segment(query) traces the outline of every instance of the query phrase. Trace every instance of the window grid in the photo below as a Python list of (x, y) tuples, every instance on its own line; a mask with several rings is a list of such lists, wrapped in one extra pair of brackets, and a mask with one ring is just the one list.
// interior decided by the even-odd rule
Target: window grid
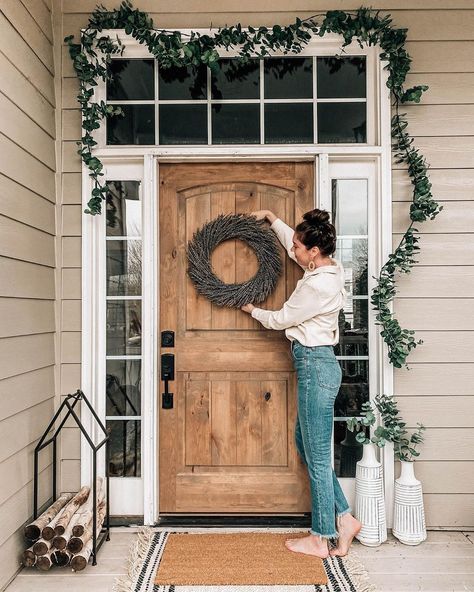
[[(259, 59), (259, 99), (212, 99), (211, 90), (211, 82), (212, 74), (210, 68), (206, 68), (206, 99), (159, 99), (159, 73), (158, 60), (154, 59), (154, 82), (155, 100), (107, 100), (107, 104), (114, 105), (154, 105), (155, 123), (155, 145), (185, 145), (184, 143), (168, 144), (160, 144), (159, 105), (207, 105), (207, 145), (212, 147), (212, 104), (260, 104), (260, 145), (282, 145), (286, 143), (265, 143), (265, 104), (291, 104), (306, 103), (313, 104), (313, 143), (318, 145), (318, 131), (317, 104), (322, 103), (367, 103), (367, 77), (366, 81), (366, 98), (317, 98), (317, 61), (319, 57), (329, 57), (325, 56), (312, 55), (312, 80), (313, 98), (291, 99), (266, 99), (264, 83), (264, 59), (273, 59), (269, 58)], [(217, 144), (230, 146), (241, 145), (259, 145), (244, 143)], [(291, 144), (302, 145), (308, 145), (308, 142), (291, 142)], [(367, 146), (367, 133), (365, 142), (356, 142), (360, 146)], [(362, 58), (367, 56), (354, 56), (348, 55), (344, 58), (357, 57)], [(308, 59), (308, 55), (300, 59)], [(336, 145), (345, 143), (334, 142)], [(120, 144), (124, 147), (128, 144)], [(125, 59), (123, 58), (111, 58), (115, 59)], [(366, 109), (366, 116), (369, 116)]]
[[(337, 437), (341, 432), (340, 425), (344, 426), (347, 419), (354, 418), (361, 419), (362, 415), (340, 415), (338, 414), (333, 417), (333, 432), (332, 451), (333, 463), (336, 465), (336, 447), (338, 447), (338, 463), (335, 467), (336, 475), (340, 478), (352, 478), (356, 475), (351, 474), (355, 469), (355, 461), (359, 459), (356, 457), (350, 458), (351, 454), (356, 454), (353, 452), (348, 454), (348, 449), (344, 445), (342, 440), (338, 441)], [(369, 355), (353, 355), (349, 356), (341, 355), (336, 356), (340, 362), (367, 363), (367, 376), (366, 376), (368, 392), (366, 394), (367, 400), (370, 400), (370, 371), (369, 367), (370, 361), (370, 343), (368, 339), (367, 346)], [(337, 250), (343, 248), (344, 241), (351, 240), (359, 240), (368, 242), (369, 238), (369, 234), (337, 234)], [(330, 203), (332, 221), (336, 226), (338, 221), (334, 219), (333, 204), (333, 183), (350, 180), (346, 177), (340, 177), (336, 176), (329, 179), (330, 192), (331, 196)], [(363, 301), (367, 302), (367, 306), (369, 306), (369, 294), (360, 294), (354, 295), (353, 293), (348, 296), (348, 302)], [(366, 212), (368, 225), (368, 195), (369, 179), (366, 179), (367, 203), (367, 208)], [(342, 204), (338, 203), (336, 217), (342, 213), (341, 210)], [(368, 265), (370, 255), (367, 248), (367, 263)], [(352, 306), (352, 314), (354, 315), (354, 306)], [(352, 286), (352, 292), (354, 292), (354, 283)], [(347, 408), (343, 410), (347, 413)], [(348, 433), (346, 428), (346, 438)], [(337, 192), (335, 198), (337, 201)], [(340, 258), (342, 261), (342, 252)], [(354, 276), (351, 281), (354, 282)], [(342, 339), (339, 340), (341, 345)], [(361, 452), (361, 446), (359, 452)]]
[[(143, 258), (140, 262), (141, 280), (140, 295), (109, 295), (107, 283), (105, 292), (106, 310), (109, 302), (143, 301)], [(121, 422), (125, 430), (127, 421), (138, 422), (141, 427), (142, 417), (141, 411), (139, 415), (105, 415), (106, 426), (111, 426), (110, 422)], [(105, 358), (107, 368), (107, 361), (113, 361), (123, 362), (132, 361), (139, 361), (142, 365), (143, 355), (143, 350), (140, 354), (130, 354), (110, 355), (106, 353)], [(134, 233), (130, 235), (105, 235), (105, 247), (109, 241), (115, 241), (125, 243), (128, 241), (139, 241), (143, 245), (143, 237)], [(139, 437), (135, 442), (136, 449), (135, 454), (138, 458), (139, 474), (142, 474), (141, 463), (142, 454), (141, 451), (141, 438)], [(142, 192), (142, 184), (138, 180), (138, 201), (140, 205), (140, 219), (143, 215)], [(123, 449), (123, 471), (125, 474), (126, 468), (126, 456), (125, 458), (126, 444), (125, 441), (120, 443)], [(136, 475), (116, 475), (120, 478), (136, 478)], [(142, 393), (140, 388), (140, 399), (142, 399)], [(143, 226), (143, 220), (141, 220), (141, 229)], [(106, 381), (106, 375), (102, 378)], [(140, 408), (144, 407), (141, 402)], [(106, 255), (107, 258), (107, 249), (105, 249)], [(106, 330), (106, 340), (107, 338), (107, 328)], [(113, 180), (108, 181), (113, 183)], [(142, 255), (142, 250), (139, 251)], [(143, 309), (140, 313), (143, 314)], [(142, 322), (142, 317), (139, 321)]]

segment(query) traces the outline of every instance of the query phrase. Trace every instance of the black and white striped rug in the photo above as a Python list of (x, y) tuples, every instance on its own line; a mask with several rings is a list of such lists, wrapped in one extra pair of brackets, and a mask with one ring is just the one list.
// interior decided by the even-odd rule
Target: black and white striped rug
[(117, 579), (113, 588), (114, 592), (376, 592), (375, 587), (370, 583), (367, 572), (360, 562), (350, 555), (343, 558), (337, 557), (329, 557), (323, 561), (328, 578), (328, 585), (298, 585), (212, 586), (158, 585), (154, 584), (155, 577), (168, 536), (170, 531), (155, 531), (150, 528), (144, 528), (139, 532), (137, 540), (130, 549), (128, 574)]

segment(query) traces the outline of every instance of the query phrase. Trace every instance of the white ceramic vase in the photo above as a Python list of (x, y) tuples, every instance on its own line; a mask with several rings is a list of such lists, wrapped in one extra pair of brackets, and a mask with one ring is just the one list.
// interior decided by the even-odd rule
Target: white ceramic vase
[(401, 473), (399, 478), (395, 481), (394, 504), (394, 523), (392, 533), (397, 538), (403, 543), (409, 545), (418, 545), (427, 538), (422, 490), (421, 482), (416, 479), (414, 472), (414, 462), (401, 461)]
[(363, 445), (363, 455), (361, 460), (357, 462), (356, 469), (355, 496), (355, 516), (362, 524), (361, 530), (356, 537), (361, 543), (367, 546), (378, 546), (387, 539), (387, 531), (382, 466), (376, 457), (374, 443)]

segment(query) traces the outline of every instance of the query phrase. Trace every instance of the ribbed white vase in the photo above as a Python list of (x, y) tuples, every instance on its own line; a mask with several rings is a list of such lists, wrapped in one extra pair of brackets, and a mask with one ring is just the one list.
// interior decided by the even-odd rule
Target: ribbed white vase
[(382, 466), (376, 457), (374, 443), (363, 445), (363, 455), (361, 460), (357, 462), (356, 469), (355, 496), (355, 517), (362, 523), (362, 527), (356, 538), (363, 544), (367, 546), (378, 546), (387, 539), (387, 531), (385, 505), (383, 485), (383, 475)]
[(418, 545), (427, 538), (422, 490), (421, 482), (416, 479), (414, 472), (414, 462), (401, 461), (401, 473), (399, 478), (395, 480), (394, 505), (394, 516), (393, 535), (399, 539), (402, 543), (409, 545)]

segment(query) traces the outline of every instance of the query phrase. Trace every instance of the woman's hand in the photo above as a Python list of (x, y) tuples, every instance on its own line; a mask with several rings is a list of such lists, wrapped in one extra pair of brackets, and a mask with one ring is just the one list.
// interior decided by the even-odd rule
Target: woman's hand
[(273, 223), (277, 218), (277, 217), (274, 213), (269, 210), (261, 210), (257, 211), (251, 212), (251, 215), (256, 217), (258, 221), (259, 220), (267, 220), (271, 223)]
[(249, 303), (241, 307), (241, 310), (250, 314), (255, 307), (253, 304)]

